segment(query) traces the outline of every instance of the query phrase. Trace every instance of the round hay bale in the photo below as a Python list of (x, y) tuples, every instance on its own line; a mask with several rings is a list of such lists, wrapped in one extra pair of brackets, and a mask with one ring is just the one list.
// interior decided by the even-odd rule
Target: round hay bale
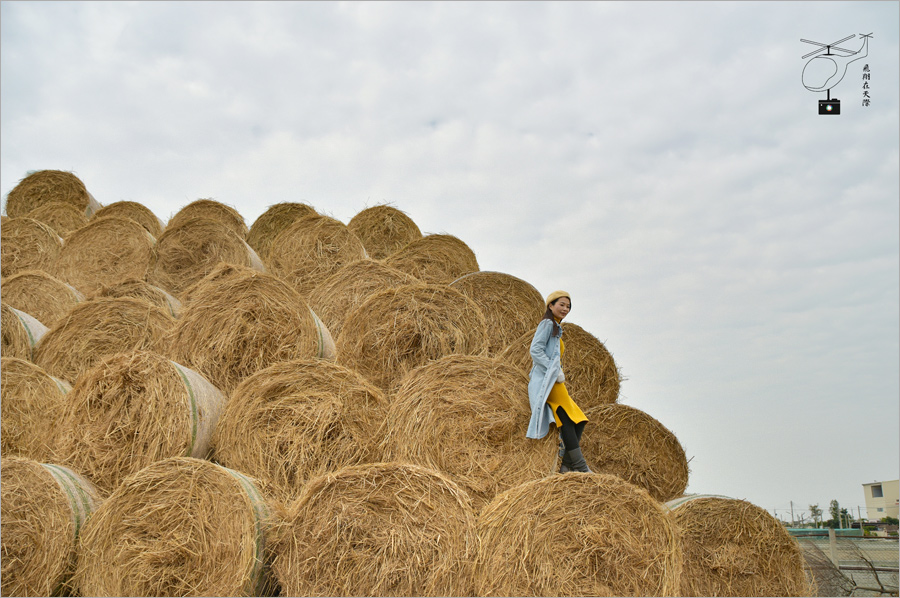
[(293, 596), (473, 596), (471, 563), (475, 545), (473, 512), (465, 492), (442, 474), (410, 464), (379, 463), (349, 467), (314, 479), (305, 486), (300, 497), (290, 506), (274, 549), (276, 556), (272, 569), (281, 584), (283, 594)]
[(6, 212), (9, 217), (20, 217), (46, 203), (59, 201), (72, 204), (89, 217), (101, 207), (94, 197), (89, 193), (84, 184), (76, 175), (70, 172), (55, 170), (43, 170), (30, 173), (18, 183), (14, 189), (10, 191), (7, 198)]
[(128, 218), (137, 222), (142, 226), (157, 240), (164, 230), (165, 226), (161, 219), (148, 208), (142, 204), (132, 201), (117, 201), (103, 207), (93, 214), (92, 219), (98, 219), (102, 217), (117, 217)]
[(2, 356), (0, 368), (0, 448), (2, 455), (16, 455), (44, 462), (53, 460), (54, 448), (59, 435), (60, 423), (65, 408), (66, 394), (71, 388), (68, 382), (53, 377), (37, 365), (22, 359)]
[(672, 500), (665, 505), (671, 509), (669, 516), (681, 531), (684, 556), (684, 566), (680, 591), (683, 596), (811, 596), (810, 589), (804, 570), (804, 559), (801, 547), (780, 522), (766, 511), (746, 501), (722, 497), (703, 495)]
[(244, 378), (274, 363), (314, 357), (334, 359), (334, 346), (328, 331), (294, 289), (276, 277), (249, 269), (223, 264), (191, 290), (180, 317), (168, 336), (169, 357), (198, 371), (229, 396)]
[(16, 357), (30, 361), (34, 361), (35, 348), (38, 343), (48, 332), (48, 328), (29, 314), (11, 307), (2, 301), (0, 321), (0, 329), (2, 329), (2, 348), (0, 352), (4, 357)]
[(104, 358), (79, 376), (67, 398), (58, 441), (58, 461), (84, 473), (103, 489), (111, 491), (127, 476), (155, 462), (171, 457), (184, 456), (205, 458), (209, 455), (213, 431), (225, 404), (225, 396), (198, 373), (155, 353), (146, 351), (129, 351)]
[(270, 508), (266, 503), (258, 483), (242, 474), (204, 460), (178, 457), (157, 462), (125, 479), (94, 513), (82, 529), (76, 570), (72, 582), (83, 596), (270, 596), (274, 590), (266, 574), (267, 534), (271, 524)]
[(341, 222), (333, 218), (312, 213), (298, 218), (275, 238), (269, 250), (268, 264), (274, 273), (290, 284), (306, 299), (316, 286), (343, 266), (357, 260), (367, 257), (361, 241)]
[(50, 226), (33, 219), (22, 217), (18, 218), (10, 218), (5, 222), (0, 230), (0, 275), (4, 278), (25, 270), (41, 270), (53, 273), (57, 259), (63, 246), (63, 241)]
[(104, 357), (125, 351), (146, 350), (162, 352), (165, 336), (175, 321), (168, 313), (142, 300), (124, 297), (120, 298), (99, 298), (80, 303), (64, 319), (59, 321), (44, 337), (36, 348), (34, 361), (52, 375), (68, 381), (76, 381), (79, 375)]
[[(597, 406), (615, 403), (618, 399), (620, 384), (620, 375), (612, 355), (601, 341), (576, 324), (565, 322), (563, 326), (562, 340), (565, 346), (561, 361), (566, 380), (566, 385), (571, 395), (583, 410)], [(526, 332), (500, 353), (500, 357), (509, 361), (528, 374), (533, 366), (530, 349), (534, 334), (533, 329)]]
[(113, 298), (122, 297), (130, 297), (144, 300), (160, 308), (169, 313), (174, 317), (178, 317), (182, 308), (182, 303), (168, 292), (141, 279), (131, 278), (103, 289), (92, 298), (107, 297)]
[(55, 201), (42, 204), (27, 213), (24, 217), (34, 219), (49, 225), (61, 238), (66, 238), (68, 234), (87, 224), (88, 218), (83, 211), (70, 203)]
[(98, 507), (102, 498), (100, 493), (88, 480), (65, 467), (17, 457), (3, 457), (0, 466), (0, 495), (2, 536), (2, 596), (45, 596), (72, 595), (72, 589), (68, 582), (74, 568), (77, 553), (76, 543), (85, 521)]
[(528, 282), (508, 274), (490, 271), (479, 271), (460, 277), (449, 285), (458, 290), (474, 301), (482, 310), (491, 333), (489, 341), (488, 352), (492, 355), (499, 354), (518, 338), (527, 333), (533, 334), (545, 311), (544, 301), (539, 291)]
[(387, 392), (401, 378), (411, 370), (430, 361), (452, 354), (480, 354), (487, 347), (487, 328), (484, 317), (477, 305), (461, 293), (446, 286), (420, 283), (386, 289), (373, 294), (346, 318), (337, 342), (338, 363), (354, 368), (379, 388)]
[(252, 375), (239, 384), (225, 408), (212, 437), (216, 462), (269, 482), (284, 502), (295, 499), (303, 484), (316, 476), (345, 466), (380, 461), (375, 432), (384, 420), (387, 404), (383, 393), (352, 370), (320, 359), (307, 359), (275, 364)]
[(403, 248), (412, 242), (423, 238), (420, 229), (408, 215), (395, 207), (388, 205), (377, 205), (363, 210), (356, 214), (349, 222), (347, 226), (362, 242), (369, 256), (374, 259), (384, 259)]
[(248, 235), (248, 228), (243, 218), (237, 210), (233, 207), (209, 198), (205, 199), (199, 199), (185, 206), (170, 219), (167, 227), (177, 226), (196, 218), (205, 218), (218, 222), (233, 232), (243, 241)]
[(105, 286), (112, 285), (129, 278), (145, 279), (153, 262), (155, 239), (138, 223), (128, 218), (106, 217), (98, 219), (93, 219), (86, 225), (73, 233), (67, 238), (56, 263), (56, 276), (88, 295), (96, 294)]
[(676, 596), (683, 562), (677, 528), (667, 515), (663, 506), (641, 489), (615, 476), (592, 473), (571, 473), (551, 476), (515, 487), (498, 496), (481, 511), (477, 524), (479, 550), (475, 566), (476, 596)]
[(250, 228), (245, 241), (255, 250), (263, 262), (267, 262), (270, 248), (276, 236), (300, 217), (317, 214), (316, 210), (311, 206), (301, 203), (283, 202), (272, 205), (262, 214), (256, 220)]
[(416, 277), (424, 282), (443, 284), (448, 284), (460, 277), (480, 270), (475, 255), (466, 244), (455, 236), (444, 234), (431, 234), (410, 243), (384, 260), (386, 264)]
[(51, 327), (60, 319), (85, 298), (77, 289), (43, 271), (37, 270), (29, 270), (20, 272), (2, 280), (2, 301), (9, 306), (33, 315), (39, 321)]
[(221, 262), (254, 268), (260, 271), (266, 270), (255, 252), (235, 233), (220, 223), (206, 218), (196, 218), (181, 222), (170, 222), (158, 240), (156, 247), (156, 260), (147, 279), (150, 283), (160, 287), (181, 299), (180, 295), (189, 287), (211, 272)]
[(647, 490), (656, 500), (663, 502), (682, 495), (688, 485), (689, 469), (684, 450), (675, 435), (658, 421), (641, 410), (621, 404), (599, 405), (585, 411), (589, 423), (581, 440), (589, 467), (595, 472), (616, 475), (631, 483)]
[(339, 336), (346, 316), (364, 302), (371, 294), (389, 288), (421, 282), (409, 275), (375, 260), (365, 258), (345, 265), (323, 281), (309, 294), (308, 301), (335, 337)]
[(511, 364), (486, 356), (450, 355), (414, 369), (403, 378), (392, 396), (382, 435), (384, 460), (410, 462), (445, 473), (469, 494), (476, 511), (497, 494), (521, 483), (543, 477), (552, 471), (556, 457), (556, 440), (551, 434), (536, 442), (525, 437), (531, 413), (527, 400), (528, 377)]

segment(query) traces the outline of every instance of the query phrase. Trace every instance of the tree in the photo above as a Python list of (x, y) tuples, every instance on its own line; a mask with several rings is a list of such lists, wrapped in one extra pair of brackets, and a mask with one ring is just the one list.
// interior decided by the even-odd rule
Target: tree
[(840, 515), (840, 508), (839, 503), (836, 499), (830, 500), (829, 512), (833, 521), (838, 522)]
[[(818, 521), (822, 514), (822, 510), (818, 507), (818, 503), (814, 505), (809, 505), (810, 515), (814, 522)], [(819, 525), (816, 523), (816, 528)]]

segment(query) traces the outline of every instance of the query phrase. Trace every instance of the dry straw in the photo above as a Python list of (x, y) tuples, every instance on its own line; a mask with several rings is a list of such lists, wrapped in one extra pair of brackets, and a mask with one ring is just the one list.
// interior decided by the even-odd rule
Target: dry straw
[(99, 297), (130, 297), (144, 300), (160, 308), (169, 313), (174, 317), (178, 317), (182, 308), (182, 303), (168, 292), (141, 279), (132, 278), (104, 288), (92, 298)]
[(177, 226), (195, 218), (207, 218), (218, 222), (233, 232), (244, 241), (248, 233), (248, 229), (243, 218), (235, 208), (212, 199), (199, 199), (185, 206), (170, 219), (167, 227)]
[(23, 216), (38, 207), (46, 203), (59, 201), (72, 204), (89, 217), (101, 207), (94, 197), (89, 193), (84, 184), (77, 176), (70, 172), (54, 170), (42, 170), (30, 173), (18, 183), (14, 189), (10, 191), (7, 198), (6, 211), (7, 215), (11, 217)]
[(452, 282), (450, 286), (458, 290), (478, 304), (485, 316), (490, 332), (488, 352), (493, 355), (499, 354), (518, 338), (527, 333), (533, 333), (545, 310), (544, 301), (539, 291), (531, 284), (514, 276), (500, 272), (482, 271), (466, 275)]
[(308, 359), (275, 364), (245, 379), (237, 388), (227, 404), (213, 436), (214, 455), (217, 462), (271, 483), (273, 490), (286, 502), (297, 497), (302, 486), (309, 479), (345, 466), (378, 461), (376, 432), (384, 420), (387, 405), (383, 394), (354, 371), (323, 360)]
[(340, 335), (337, 340), (338, 362), (355, 369), (382, 390), (389, 391), (394, 384), (411, 370), (430, 361), (452, 354), (480, 354), (485, 350), (487, 343), (487, 329), (484, 317), (477, 305), (461, 293), (446, 286), (421, 283), (391, 288), (373, 294), (346, 318)]
[(128, 278), (145, 279), (153, 262), (155, 239), (138, 223), (128, 218), (114, 217), (94, 219), (68, 237), (56, 263), (56, 276), (88, 295), (96, 294), (105, 286), (116, 284)]
[(276, 236), (300, 217), (317, 213), (313, 207), (302, 203), (283, 202), (272, 205), (261, 215), (257, 219), (250, 228), (246, 238), (247, 243), (255, 250), (265, 264), (268, 260), (269, 251)]
[(686, 497), (669, 501), (670, 517), (681, 530), (684, 554), (684, 570), (680, 591), (683, 596), (811, 596), (810, 589), (805, 573), (802, 549), (781, 523), (763, 509), (743, 500), (709, 496)]
[(411, 276), (375, 260), (365, 258), (345, 265), (319, 284), (308, 297), (309, 303), (335, 337), (339, 336), (345, 318), (375, 292), (403, 285), (413, 284), (420, 281)]
[(185, 456), (203, 458), (209, 457), (212, 433), (226, 402), (224, 395), (199, 374), (156, 353), (145, 351), (130, 351), (105, 358), (79, 376), (66, 400), (64, 417), (61, 421), (57, 460), (82, 472), (105, 490), (113, 490), (123, 478), (157, 461), (170, 457)]
[(274, 589), (268, 582), (266, 571), (266, 537), (271, 521), (270, 508), (261, 494), (259, 484), (242, 474), (204, 460), (178, 457), (157, 462), (125, 479), (94, 513), (84, 526), (78, 548), (78, 561), (73, 583), (82, 596), (251, 596), (270, 595)]
[(386, 259), (386, 264), (412, 275), (425, 282), (447, 284), (465, 275), (480, 270), (475, 254), (466, 244), (455, 236), (444, 234), (432, 234), (412, 242)]
[(278, 234), (269, 250), (268, 264), (274, 273), (293, 286), (305, 298), (324, 280), (345, 265), (366, 257), (366, 253), (362, 243), (343, 223), (333, 218), (316, 214), (311, 214), (297, 219), (288, 227)]
[(52, 375), (73, 383), (79, 375), (105, 356), (127, 351), (141, 350), (162, 351), (164, 337), (175, 321), (168, 313), (142, 300), (131, 298), (99, 298), (80, 303), (62, 320), (48, 332), (36, 348), (34, 361)]
[(94, 219), (110, 216), (117, 217), (129, 218), (139, 223), (155, 238), (159, 238), (165, 228), (164, 223), (148, 208), (142, 204), (132, 201), (118, 201), (105, 206), (98, 210), (91, 218)]
[(21, 217), (11, 218), (4, 222), (0, 234), (0, 275), (4, 278), (25, 270), (42, 270), (53, 274), (58, 257), (63, 246), (63, 241), (50, 226), (33, 219)]
[(37, 320), (51, 327), (79, 303), (85, 299), (83, 295), (73, 287), (43, 271), (37, 270), (29, 270), (20, 272), (2, 280), (2, 301), (12, 307), (33, 315)]
[(65, 467), (17, 457), (4, 457), (0, 466), (1, 523), (2, 527), (2, 596), (47, 596), (68, 595), (73, 592), (68, 582), (75, 565), (77, 540), (86, 520), (98, 507), (102, 498), (100, 493), (88, 480)]
[(480, 512), (477, 525), (479, 551), (476, 563), (476, 596), (677, 596), (682, 563), (682, 556), (678, 530), (666, 514), (664, 507), (645, 492), (615, 476), (593, 473), (568, 473), (526, 483), (499, 495)]
[(658, 421), (641, 410), (621, 404), (600, 405), (584, 412), (590, 421), (580, 442), (590, 468), (595, 472), (616, 475), (646, 490), (657, 500), (663, 502), (682, 495), (688, 484), (689, 469), (684, 450), (675, 435)]
[(56, 201), (43, 204), (28, 212), (25, 216), (42, 222), (50, 226), (61, 238), (66, 238), (68, 234), (87, 224), (88, 218), (83, 211), (70, 203)]
[(55, 444), (59, 436), (60, 424), (65, 409), (66, 393), (72, 388), (68, 383), (52, 376), (38, 366), (28, 361), (12, 357), (3, 357), (0, 362), (0, 428), (0, 452), (4, 455), (16, 455), (40, 461), (52, 461)]
[(391, 398), (389, 411), (382, 432), (385, 460), (410, 462), (443, 472), (469, 493), (476, 511), (497, 494), (521, 483), (543, 477), (552, 471), (556, 459), (555, 440), (549, 435), (542, 441), (528, 440), (525, 435), (530, 416), (526, 375), (510, 364), (487, 356), (449, 355), (413, 370), (403, 379)]
[(35, 350), (38, 343), (48, 332), (48, 328), (29, 314), (11, 307), (3, 302), (0, 326), (2, 337), (2, 348), (0, 352), (5, 357), (16, 357), (34, 362)]
[(349, 222), (347, 226), (362, 242), (369, 256), (374, 259), (384, 259), (403, 248), (410, 243), (423, 237), (419, 228), (408, 215), (395, 207), (388, 205), (377, 205), (363, 210), (356, 214)]
[(471, 563), (475, 546), (473, 513), (466, 493), (442, 474), (410, 464), (379, 463), (349, 467), (314, 479), (305, 486), (301, 495), (290, 507), (277, 537), (273, 570), (282, 587), (282, 594), (290, 596), (472, 596), (472, 576)]

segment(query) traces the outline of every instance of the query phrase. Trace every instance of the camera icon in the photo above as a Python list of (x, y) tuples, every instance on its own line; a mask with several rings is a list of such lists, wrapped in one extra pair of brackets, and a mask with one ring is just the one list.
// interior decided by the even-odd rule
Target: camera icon
[(827, 100), (819, 100), (818, 105), (818, 113), (821, 115), (840, 115), (840, 100), (836, 99), (829, 99)]

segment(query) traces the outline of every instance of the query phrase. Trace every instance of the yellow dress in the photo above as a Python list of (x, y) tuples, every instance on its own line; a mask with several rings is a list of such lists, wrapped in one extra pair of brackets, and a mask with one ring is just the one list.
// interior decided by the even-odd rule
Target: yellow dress
[[(548, 397), (547, 402), (551, 407), (557, 427), (561, 427), (562, 423), (559, 418), (556, 412), (557, 407), (562, 407), (573, 423), (577, 423), (588, 420), (582, 411), (573, 400), (570, 396), (564, 383), (555, 383), (552, 388)], [(564, 351), (564, 343), (560, 338), (560, 356)]]

